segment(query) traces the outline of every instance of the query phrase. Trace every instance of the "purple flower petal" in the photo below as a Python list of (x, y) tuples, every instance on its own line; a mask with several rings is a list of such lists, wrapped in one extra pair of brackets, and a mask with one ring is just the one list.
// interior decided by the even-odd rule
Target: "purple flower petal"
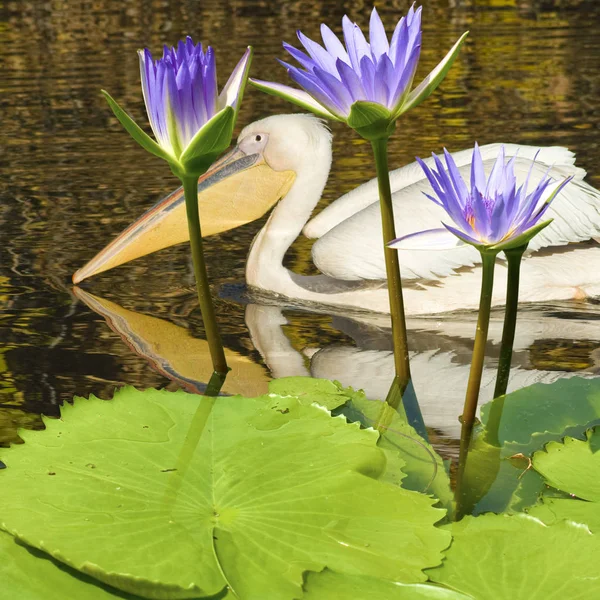
[(409, 37), (408, 26), (406, 18), (402, 18), (397, 26), (391, 41), (389, 55), (395, 68), (401, 71), (404, 67), (409, 49), (408, 45), (409, 41)]
[(469, 192), (466, 185), (463, 180), (453, 158), (449, 152), (444, 147), (444, 153), (449, 175), (458, 197), (462, 199), (464, 204), (469, 196)]
[(486, 181), (479, 147), (475, 144), (472, 157), (470, 191), (462, 178), (453, 158), (445, 149), (446, 172), (440, 158), (433, 154), (436, 169), (430, 169), (421, 160), (417, 159), (430, 183), (439, 202), (430, 196), (432, 200), (442, 206), (455, 223), (457, 228), (444, 224), (447, 229), (468, 243), (479, 245), (488, 246), (506, 243), (531, 229), (537, 224), (548, 209), (550, 203), (570, 180), (564, 180), (548, 197), (547, 190), (553, 180), (546, 174), (531, 193), (527, 195), (526, 188), (532, 168), (523, 185), (517, 189), (516, 182), (514, 157), (505, 164), (505, 147), (501, 147), (489, 177)]
[(353, 24), (353, 31), (355, 46), (357, 54), (358, 61), (361, 62), (363, 57), (367, 55), (373, 63), (374, 58), (369, 44), (366, 39), (363, 33), (357, 24)]
[(489, 198), (493, 190), (500, 189), (501, 185), (502, 177), (502, 172), (504, 168), (505, 157), (505, 153), (504, 146), (502, 145), (498, 156), (495, 162), (487, 184), (486, 189), (484, 195)]
[(347, 117), (348, 113), (330, 93), (326, 90), (321, 82), (314, 76), (293, 67), (287, 71), (293, 81), (294, 81), (310, 94), (313, 98), (336, 116), (340, 116)]
[(329, 27), (323, 23), (320, 30), (325, 47), (329, 54), (335, 58), (340, 60), (349, 65), (350, 61), (348, 54), (342, 43)]
[(360, 64), (361, 80), (367, 96), (367, 99), (371, 101), (377, 102), (375, 94), (375, 85), (376, 69), (370, 57), (365, 55), (361, 58)]
[[(220, 102), (217, 93), (216, 64), (214, 50), (209, 46), (205, 53), (201, 43), (195, 45), (192, 38), (188, 37), (173, 47), (164, 46), (162, 58), (154, 61), (149, 50), (139, 51), (142, 90), (149, 120), (157, 141), (161, 146), (177, 159), (205, 123), (219, 111)], [(249, 49), (241, 60), (225, 88), (223, 107), (229, 100), (236, 101), (228, 96), (228, 88), (236, 88), (232, 92), (236, 98), (243, 79), (238, 72), (241, 64), (244, 73), (251, 53)]]
[(417, 232), (402, 236), (388, 243), (387, 246), (395, 249), (402, 250), (416, 251), (421, 250), (448, 250), (458, 248), (464, 245), (464, 242), (445, 228), (437, 228)]
[(351, 106), (353, 102), (352, 96), (349, 91), (343, 83), (335, 77), (318, 67), (315, 67), (314, 74), (323, 88), (328, 94), (343, 110), (345, 114), (349, 114)]
[(384, 54), (379, 59), (376, 69), (374, 84), (374, 97), (375, 101), (391, 109), (393, 105), (390, 103), (391, 97), (390, 90), (390, 86), (394, 78), (393, 66), (388, 56)]
[(375, 7), (374, 7), (371, 14), (370, 20), (369, 41), (372, 54), (375, 60), (379, 60), (380, 57), (389, 53), (389, 45), (385, 29)]
[(286, 51), (305, 69), (312, 72), (317, 63), (303, 52), (284, 42), (283, 46)]
[(356, 46), (354, 35), (354, 25), (347, 16), (344, 16), (342, 20), (343, 33), (345, 45), (346, 46), (351, 66), (356, 73), (360, 76), (360, 60)]
[(413, 7), (397, 24), (390, 44), (384, 26), (376, 9), (372, 9), (369, 25), (369, 43), (359, 27), (346, 16), (342, 18), (343, 42), (324, 23), (320, 27), (324, 47), (298, 32), (298, 37), (309, 56), (287, 44), (283, 46), (306, 72), (304, 77), (298, 75), (297, 71), (286, 64), (289, 73), (300, 86), (299, 80), (307, 81), (310, 88), (305, 89), (319, 102), (326, 100), (327, 104), (323, 104), (327, 111), (335, 110), (337, 117), (348, 112), (346, 95), (338, 84), (323, 75), (320, 84), (310, 77), (317, 67), (339, 81), (354, 101), (361, 100), (377, 103), (389, 109), (393, 117), (398, 116), (405, 100), (409, 94), (420, 57), (421, 41), (421, 9)]
[(346, 63), (339, 58), (336, 62), (336, 66), (342, 82), (346, 87), (352, 97), (353, 101), (367, 100), (367, 96), (360, 78), (352, 68)]
[(461, 240), (469, 244), (477, 245), (481, 245), (481, 240), (471, 236), (464, 232), (451, 226), (446, 224), (447, 223), (442, 222), (445, 228), (456, 236)]
[(297, 34), (300, 41), (316, 64), (324, 70), (332, 74), (336, 73), (335, 64), (335, 58), (331, 55), (322, 47), (317, 43), (311, 40), (298, 29)]
[(486, 181), (483, 163), (479, 147), (476, 141), (472, 156), (471, 169), (471, 189), (476, 188), (482, 193), (485, 191), (486, 185)]
[(401, 70), (395, 68), (396, 79), (397, 83), (392, 89), (392, 94), (391, 105), (395, 111), (400, 108), (410, 92), (420, 57), (421, 46), (419, 45), (414, 47), (405, 67)]

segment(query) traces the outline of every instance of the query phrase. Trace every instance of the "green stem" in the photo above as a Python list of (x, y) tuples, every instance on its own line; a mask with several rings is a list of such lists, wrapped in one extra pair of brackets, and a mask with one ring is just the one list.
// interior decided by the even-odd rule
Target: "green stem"
[[(197, 286), (198, 298), (214, 370), (215, 372), (211, 378), (211, 382), (218, 381), (223, 382), (229, 369), (226, 362), (224, 351), (216, 320), (214, 308), (211, 297), (203, 249), (199, 215), (198, 198), (198, 177), (184, 177), (182, 181), (184, 189), (188, 224), (195, 277)], [(206, 390), (206, 395), (216, 396), (219, 392), (220, 386), (209, 384)]]
[(461, 428), (461, 433), (458, 465), (455, 482), (455, 500), (456, 508), (453, 519), (457, 521), (465, 515), (466, 497), (467, 492), (464, 488), (466, 465), (469, 454), (470, 445), (472, 439), (474, 426), (473, 422), (468, 423), (463, 420)]
[(494, 270), (496, 253), (490, 252), (482, 252), (482, 279), (479, 312), (470, 372), (465, 401), (462, 418), (463, 426), (470, 427), (474, 423), (478, 401), (485, 354), (485, 347), (487, 342), (493, 286)]
[(505, 251), (505, 255), (508, 262), (508, 267), (506, 301), (505, 314), (500, 354), (494, 397), (495, 398), (506, 394), (510, 371), (517, 317), (519, 286), (521, 259), (527, 247), (527, 244), (521, 247)]
[(398, 255), (397, 251), (388, 247), (387, 243), (396, 238), (388, 165), (388, 138), (382, 138), (371, 141), (375, 160), (378, 181), (383, 234), (384, 252), (386, 267), (394, 349), (395, 371), (403, 394), (411, 378), (409, 363), (406, 324)]

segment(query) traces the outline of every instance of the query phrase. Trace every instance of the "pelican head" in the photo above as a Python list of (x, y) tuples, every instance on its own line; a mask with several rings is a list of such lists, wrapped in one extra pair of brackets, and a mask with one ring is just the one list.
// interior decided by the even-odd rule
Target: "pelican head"
[[(319, 119), (309, 115), (277, 115), (257, 121), (244, 128), (234, 149), (220, 159), (200, 178), (198, 183), (200, 216), (203, 237), (226, 231), (258, 219), (288, 193), (298, 174), (310, 159), (315, 160), (315, 147), (324, 156), (328, 174), (331, 158), (331, 135)], [(183, 189), (179, 188), (151, 208), (73, 275), (73, 283), (78, 283), (91, 276), (151, 253), (189, 240)]]

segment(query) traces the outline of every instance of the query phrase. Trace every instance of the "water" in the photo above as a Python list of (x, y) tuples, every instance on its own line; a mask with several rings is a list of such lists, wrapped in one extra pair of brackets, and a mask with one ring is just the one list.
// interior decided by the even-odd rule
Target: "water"
[[(365, 24), (370, 3), (296, 2), (147, 0), (143, 2), (0, 0), (0, 103), (2, 118), (0, 207), (0, 444), (16, 438), (16, 426), (41, 427), (39, 413), (57, 415), (60, 403), (78, 394), (110, 397), (117, 385), (194, 388), (208, 373), (204, 336), (186, 247), (168, 249), (90, 280), (76, 298), (70, 284), (70, 275), (147, 208), (178, 185), (164, 164), (137, 148), (113, 118), (98, 90), (105, 88), (142, 123), (144, 119), (135, 49), (147, 45), (155, 51), (189, 33), (216, 46), (222, 76), (234, 66), (248, 43), (256, 47), (253, 75), (283, 82), (285, 74), (273, 58), (282, 57), (281, 40), (293, 41), (297, 26), (314, 38), (320, 22), (339, 23), (345, 11)], [(425, 2), (423, 72), (431, 68), (466, 28), (471, 36), (440, 91), (401, 121), (391, 147), (392, 168), (445, 146), (454, 150), (494, 141), (567, 146), (575, 152), (592, 185), (600, 188), (599, 147), (600, 7), (595, 1), (438, 0)], [(231, 392), (260, 393), (271, 375), (314, 374), (366, 389), (371, 396), (384, 395), (392, 372), (387, 318), (358, 318), (266, 304), (244, 292), (244, 264), (248, 246), (265, 219), (205, 241), (224, 341), (238, 370), (228, 385)], [(473, 313), (409, 322), (416, 384), (433, 440), (446, 456), (454, 452), (474, 327)], [(526, 308), (517, 334), (515, 386), (571, 373), (592, 374), (599, 370), (600, 307), (590, 300)], [(320, 207), (373, 176), (368, 145), (342, 126), (334, 125), (334, 166)], [(240, 116), (240, 126), (267, 115), (291, 111), (286, 103), (249, 89)], [(299, 239), (289, 251), (286, 264), (297, 272), (312, 273), (309, 240)], [(499, 313), (492, 327), (486, 383), (490, 384), (499, 340)], [(385, 22), (407, 9), (410, 2), (398, 0), (379, 7)], [(156, 333), (168, 329), (169, 345)]]

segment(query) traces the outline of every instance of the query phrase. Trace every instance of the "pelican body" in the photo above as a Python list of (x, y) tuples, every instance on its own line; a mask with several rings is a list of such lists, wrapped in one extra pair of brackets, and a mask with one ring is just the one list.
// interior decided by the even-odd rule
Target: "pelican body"
[[(331, 168), (331, 133), (320, 120), (308, 115), (278, 115), (252, 123), (241, 132), (237, 146), (199, 180), (199, 201), (203, 236), (215, 234), (257, 219), (275, 205), (269, 219), (252, 243), (245, 270), (249, 288), (295, 302), (389, 313), (377, 183), (375, 179), (342, 196), (312, 219), (311, 215), (321, 196)], [(525, 302), (579, 299), (600, 294), (600, 247), (595, 240), (600, 234), (600, 192), (583, 181), (586, 171), (575, 166), (575, 156), (562, 147), (537, 148), (504, 143), (507, 159), (517, 154), (515, 169), (519, 186), (532, 166), (531, 185), (535, 185), (547, 173), (556, 182), (572, 176), (573, 180), (554, 201), (547, 214), (554, 222), (531, 241), (522, 269), (520, 299)], [(474, 309), (479, 305), (480, 259), (478, 251), (470, 246), (458, 246), (450, 250), (399, 250), (406, 312), (410, 315), (441, 313), (458, 309)], [(177, 190), (151, 209), (73, 276), (74, 283), (133, 259), (188, 239), (182, 190)], [(423, 192), (431, 193), (430, 185), (417, 162), (390, 172), (397, 236), (439, 227), (445, 215), (443, 209), (424, 197)], [(322, 275), (304, 277), (282, 266), (286, 251), (301, 232), (313, 239), (312, 258)], [(506, 286), (506, 265), (498, 260), (493, 305), (503, 304)], [(489, 172), (501, 144), (481, 146), (485, 169)], [(470, 171), (471, 149), (452, 154), (460, 171)]]

